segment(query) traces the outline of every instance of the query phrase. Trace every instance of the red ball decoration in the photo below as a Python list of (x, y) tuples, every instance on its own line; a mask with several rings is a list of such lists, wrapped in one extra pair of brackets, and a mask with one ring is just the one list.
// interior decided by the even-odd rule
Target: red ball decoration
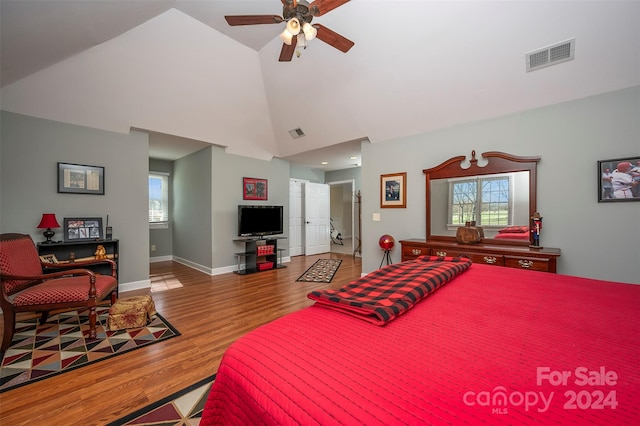
[(384, 250), (390, 250), (394, 247), (395, 241), (393, 237), (389, 235), (385, 234), (386, 235), (381, 236), (379, 240), (379, 246)]

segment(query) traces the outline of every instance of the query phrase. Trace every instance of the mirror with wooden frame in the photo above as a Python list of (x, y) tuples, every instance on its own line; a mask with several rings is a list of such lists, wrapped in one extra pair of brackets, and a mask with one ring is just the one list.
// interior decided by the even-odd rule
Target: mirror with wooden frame
[(469, 160), (464, 155), (451, 158), (435, 167), (423, 170), (426, 178), (426, 240), (454, 241), (457, 228), (473, 222), (484, 229), (483, 243), (523, 246), (530, 245), (532, 236), (529, 231), (530, 219), (537, 210), (536, 201), (536, 168), (540, 157), (536, 156), (523, 157), (495, 151), (485, 152), (478, 159), (474, 149)]

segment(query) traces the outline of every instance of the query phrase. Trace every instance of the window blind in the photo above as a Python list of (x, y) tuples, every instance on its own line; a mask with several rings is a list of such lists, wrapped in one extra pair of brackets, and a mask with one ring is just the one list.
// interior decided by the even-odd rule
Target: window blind
[(169, 174), (161, 172), (149, 172), (149, 223), (157, 223), (168, 222), (169, 218)]

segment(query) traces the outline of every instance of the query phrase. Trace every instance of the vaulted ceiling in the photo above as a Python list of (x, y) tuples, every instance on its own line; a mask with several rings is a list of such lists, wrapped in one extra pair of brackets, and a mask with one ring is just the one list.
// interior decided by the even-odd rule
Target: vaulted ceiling
[[(364, 139), (376, 143), (619, 89), (640, 84), (640, 1), (385, 1), (353, 0), (314, 20), (356, 43), (346, 54), (315, 38), (292, 62), (277, 62), (282, 44), (278, 37), (285, 24), (229, 27), (224, 15), (282, 15), (282, 3), (277, 0), (131, 0), (36, 1), (28, 0), (1, 0), (0, 18), (2, 106), (5, 110), (117, 131), (135, 128), (226, 147), (231, 152), (263, 158), (278, 156), (316, 167), (330, 147), (341, 147), (341, 162), (323, 167), (328, 170), (353, 166), (354, 160), (346, 158)], [(575, 60), (526, 73), (525, 53), (575, 37)], [(87, 87), (98, 87), (108, 73), (123, 84), (87, 94)], [(301, 127), (306, 136), (294, 140), (288, 131)], [(137, 107), (120, 114), (109, 112), (129, 103)], [(128, 82), (123, 72), (150, 77)], [(104, 104), (93, 104), (82, 96), (104, 99)], [(148, 116), (136, 111), (148, 107)]]

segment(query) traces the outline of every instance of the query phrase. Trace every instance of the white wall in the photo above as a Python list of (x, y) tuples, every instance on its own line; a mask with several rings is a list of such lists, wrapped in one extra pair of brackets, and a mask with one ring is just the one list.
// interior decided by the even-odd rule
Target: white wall
[[(396, 240), (425, 237), (425, 182), (422, 170), (435, 166), (454, 156), (487, 151), (501, 151), (524, 156), (538, 155), (542, 157), (538, 165), (538, 193), (537, 206), (544, 218), (544, 227), (541, 237), (542, 246), (559, 247), (563, 251), (558, 263), (558, 273), (640, 284), (640, 202), (598, 203), (597, 160), (640, 156), (640, 86), (627, 89), (493, 119), (458, 126), (440, 131), (377, 144), (363, 144), (362, 160), (363, 225), (363, 272), (370, 272), (378, 267), (381, 253), (376, 241), (380, 235), (391, 234)], [(379, 209), (379, 175), (383, 174), (407, 171), (407, 209)], [(394, 263), (400, 260), (401, 250), (399, 243), (392, 253)], [(372, 221), (372, 213), (381, 213), (381, 222)]]
[(175, 9), (171, 9), (124, 34), (2, 88), (2, 110), (127, 134), (132, 127), (228, 146), (228, 152), (267, 159), (276, 151), (258, 55), (252, 49), (242, 48), (233, 40)]

